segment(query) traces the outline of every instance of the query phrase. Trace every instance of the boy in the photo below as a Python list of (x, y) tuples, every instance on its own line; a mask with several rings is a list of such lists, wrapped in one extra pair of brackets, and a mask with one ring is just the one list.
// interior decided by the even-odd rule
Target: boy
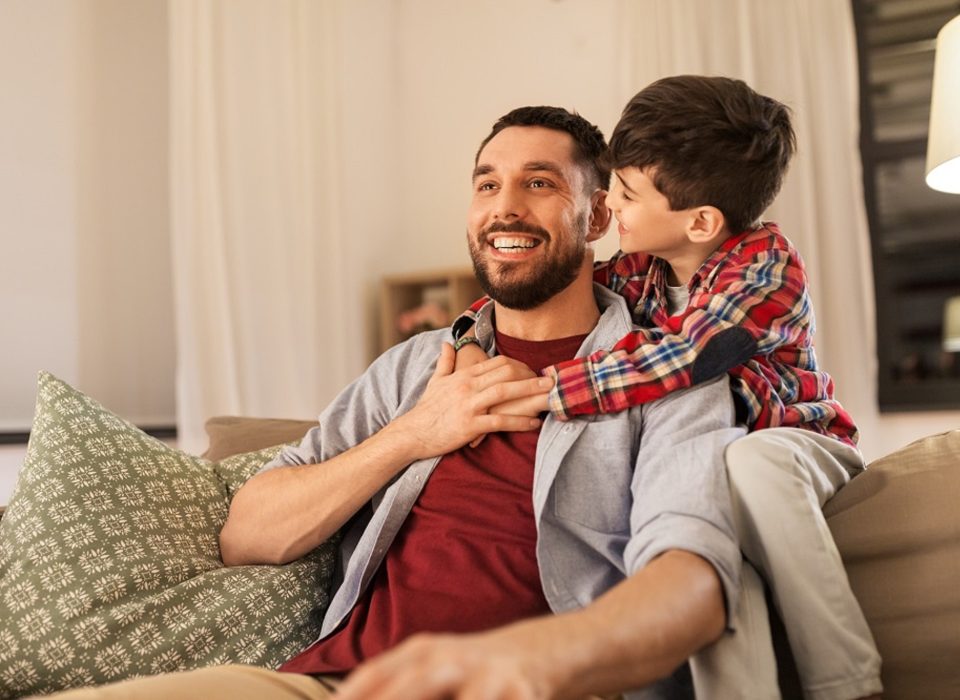
[[(729, 373), (740, 419), (753, 433), (731, 445), (726, 454), (738, 532), (745, 557), (764, 575), (783, 618), (806, 696), (826, 699), (863, 697), (880, 693), (879, 656), (820, 510), (823, 504), (862, 467), (854, 422), (833, 397), (833, 380), (818, 368), (812, 342), (814, 319), (801, 258), (775, 225), (755, 223), (777, 194), (796, 145), (787, 107), (752, 90), (740, 80), (679, 75), (652, 83), (628, 103), (610, 141), (609, 163), (614, 172), (607, 203), (618, 220), (621, 252), (595, 269), (595, 281), (623, 295), (634, 310), (637, 329), (609, 350), (544, 369), (556, 382), (549, 395), (503, 405), (497, 412), (532, 413), (548, 408), (558, 417), (617, 412)], [(486, 358), (465, 333), (480, 302), (456, 322), (458, 367)]]

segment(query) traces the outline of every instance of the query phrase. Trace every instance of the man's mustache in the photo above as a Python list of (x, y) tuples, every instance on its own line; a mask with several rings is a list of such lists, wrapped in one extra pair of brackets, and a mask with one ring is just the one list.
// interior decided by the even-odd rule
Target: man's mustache
[(498, 232), (503, 233), (525, 233), (538, 236), (549, 241), (551, 237), (548, 231), (541, 227), (518, 220), (510, 222), (495, 221), (482, 231), (482, 235), (485, 237), (489, 234)]

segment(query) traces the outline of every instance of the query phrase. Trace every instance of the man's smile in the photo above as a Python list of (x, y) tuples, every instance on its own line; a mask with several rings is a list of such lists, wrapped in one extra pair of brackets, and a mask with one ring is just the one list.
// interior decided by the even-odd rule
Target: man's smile
[(502, 234), (494, 234), (488, 237), (487, 241), (490, 246), (494, 248), (497, 253), (511, 257), (522, 256), (530, 252), (541, 244), (541, 240), (536, 238), (514, 234), (500, 233)]

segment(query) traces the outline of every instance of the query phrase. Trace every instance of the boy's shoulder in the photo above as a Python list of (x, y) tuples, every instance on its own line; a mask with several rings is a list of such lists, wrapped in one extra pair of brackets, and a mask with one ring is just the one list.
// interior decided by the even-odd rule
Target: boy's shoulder
[(766, 251), (781, 251), (799, 259), (799, 255), (792, 243), (781, 231), (779, 225), (771, 221), (762, 223), (756, 228), (730, 238), (721, 246), (720, 250), (726, 249), (726, 254), (744, 257), (750, 257)]
[[(728, 238), (704, 263), (695, 276), (700, 283), (709, 287), (716, 285), (722, 286), (742, 276), (749, 276), (754, 279), (780, 280), (785, 277), (805, 283), (805, 266), (799, 253), (792, 243), (780, 230), (775, 222), (763, 222), (760, 226)], [(775, 274), (770, 271), (775, 268), (781, 271)], [(766, 270), (761, 274), (758, 265)]]

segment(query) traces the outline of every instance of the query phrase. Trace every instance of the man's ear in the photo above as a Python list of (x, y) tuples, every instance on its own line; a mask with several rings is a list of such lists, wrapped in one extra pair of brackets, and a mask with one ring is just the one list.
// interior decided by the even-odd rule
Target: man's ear
[(715, 241), (727, 233), (725, 217), (718, 208), (711, 206), (700, 206), (690, 210), (691, 216), (688, 222), (686, 233), (689, 240), (694, 243), (707, 243)]
[(600, 239), (606, 234), (609, 227), (612, 216), (612, 211), (606, 206), (606, 198), (607, 192), (604, 190), (598, 190), (591, 196), (591, 207), (587, 238), (587, 242), (593, 242)]

